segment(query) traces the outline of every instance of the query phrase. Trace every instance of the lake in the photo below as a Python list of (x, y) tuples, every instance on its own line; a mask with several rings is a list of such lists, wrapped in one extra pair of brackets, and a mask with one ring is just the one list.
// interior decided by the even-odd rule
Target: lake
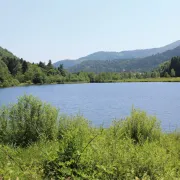
[(6, 104), (17, 102), (17, 98), (25, 94), (31, 94), (38, 97), (42, 100), (47, 102), (59, 108), (61, 112), (70, 115), (83, 114), (87, 119), (91, 120), (93, 124), (98, 126), (103, 124), (105, 127), (109, 126), (113, 119), (118, 119), (123, 118), (129, 115), (133, 106), (142, 110), (144, 110), (151, 115), (156, 115), (160, 119), (163, 130), (169, 131), (180, 127), (180, 120), (179, 116), (180, 106), (180, 83), (98, 83), (92, 84), (70, 84), (50, 85), (28, 86), (22, 87), (0, 88), (0, 105), (8, 105)]

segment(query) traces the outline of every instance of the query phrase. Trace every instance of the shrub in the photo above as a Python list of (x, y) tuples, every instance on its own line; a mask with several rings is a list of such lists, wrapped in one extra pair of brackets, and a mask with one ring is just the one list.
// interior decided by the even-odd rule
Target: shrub
[[(121, 134), (122, 134), (129, 138), (133, 139), (135, 143), (142, 143), (149, 139), (149, 141), (158, 140), (160, 137), (161, 131), (160, 127), (160, 123), (157, 121), (156, 117), (147, 115), (146, 112), (135, 110), (133, 109), (131, 113), (131, 115), (121, 122), (120, 121), (121, 125), (120, 127), (121, 129)], [(117, 127), (117, 124), (116, 125)]]
[(25, 83), (29, 85), (32, 84), (31, 80), (26, 81)]
[(9, 87), (10, 85), (10, 83), (6, 80), (2, 83), (2, 87)]
[(59, 134), (60, 144), (61, 144), (58, 152), (56, 158), (53, 159), (51, 158), (44, 161), (44, 178), (51, 179), (49, 178), (61, 179), (62, 177), (66, 178), (70, 177), (73, 178), (77, 177), (83, 180), (86, 176), (83, 170), (85, 170), (85, 164), (80, 163), (81, 157), (86, 149), (93, 138), (94, 131), (87, 120), (80, 116), (71, 117), (63, 116), (65, 117), (61, 117), (59, 124)]
[(27, 146), (27, 145), (37, 141), (42, 137), (44, 137), (50, 140), (52, 140), (56, 138), (57, 134), (57, 123), (58, 113), (57, 109), (53, 107), (48, 104), (44, 103), (38, 99), (30, 95), (31, 96), (24, 95), (24, 96), (18, 99), (18, 103), (13, 105), (11, 105), (8, 107), (4, 107), (0, 109), (0, 141), (4, 143), (11, 143), (18, 146)]
[(16, 79), (12, 79), (11, 84), (11, 86), (17, 86), (19, 83), (20, 82)]

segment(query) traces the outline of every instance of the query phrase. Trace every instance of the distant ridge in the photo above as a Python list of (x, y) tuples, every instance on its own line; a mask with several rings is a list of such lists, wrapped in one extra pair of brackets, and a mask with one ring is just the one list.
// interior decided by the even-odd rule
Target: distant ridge
[(71, 72), (78, 72), (82, 71), (89, 72), (94, 72), (98, 73), (103, 72), (117, 72), (128, 71), (126, 72), (134, 71), (138, 72), (137, 71), (141, 72), (150, 71), (157, 67), (160, 64), (170, 59), (175, 56), (180, 56), (180, 46), (177, 47), (173, 49), (169, 50), (168, 50), (162, 53), (159, 53), (155, 55), (147, 56), (149, 57), (130, 59), (131, 60), (126, 59), (122, 60), (123, 59), (109, 60), (104, 61), (98, 60), (88, 60), (74, 66), (68, 69)]
[(163, 47), (147, 49), (141, 49), (125, 51), (117, 52), (111, 52), (101, 51), (93, 53), (75, 60), (72, 60), (68, 59), (59, 61), (53, 64), (56, 68), (57, 67), (61, 64), (63, 64), (65, 69), (67, 69), (75, 65), (79, 64), (84, 61), (91, 60), (98, 60), (102, 61), (119, 59), (126, 60), (124, 59), (129, 59), (142, 58), (160, 53), (162, 53), (168, 50), (171, 50), (179, 46), (180, 46), (180, 40), (177, 41), (172, 43), (164, 46)]

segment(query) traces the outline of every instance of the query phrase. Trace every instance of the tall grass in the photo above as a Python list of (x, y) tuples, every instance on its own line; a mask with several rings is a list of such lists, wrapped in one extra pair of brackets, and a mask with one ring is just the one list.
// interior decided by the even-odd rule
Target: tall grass
[(178, 132), (168, 134), (161, 131), (160, 124), (158, 120), (154, 117), (148, 116), (145, 112), (138, 110), (132, 110), (131, 115), (123, 120), (114, 121), (109, 128), (97, 127), (93, 127), (90, 122), (81, 116), (76, 116), (72, 117), (59, 115), (57, 109), (31, 96), (24, 96), (18, 100), (17, 104), (1, 108), (0, 113), (0, 177), (7, 179), (9, 178), (14, 179), (18, 178), (21, 179), (91, 179), (123, 180), (142, 179), (146, 180), (167, 179), (179, 179), (180, 175), (180, 137)]

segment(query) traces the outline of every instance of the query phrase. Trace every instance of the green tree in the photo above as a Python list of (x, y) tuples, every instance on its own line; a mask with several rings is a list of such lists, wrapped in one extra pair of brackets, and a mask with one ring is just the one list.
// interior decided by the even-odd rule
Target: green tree
[(20, 72), (18, 72), (15, 77), (20, 83), (23, 83), (24, 81), (24, 74), (23, 74)]
[(131, 79), (132, 77), (132, 73), (130, 71), (128, 74), (128, 78)]
[[(40, 67), (44, 69), (46, 68), (46, 67), (45, 63), (44, 63), (40, 61), (38, 65)], [(51, 63), (50, 62), (50, 64), (51, 64)]]
[(136, 77), (137, 79), (141, 79), (141, 73), (136, 73)]
[(1, 59), (4, 61), (8, 68), (10, 72), (13, 76), (17, 74), (18, 70), (19, 72), (21, 67), (20, 65), (20, 61), (19, 60), (15, 58), (10, 58), (9, 57)]
[(91, 83), (95, 82), (95, 73), (91, 72), (93, 73), (88, 73), (88, 75), (90, 82), (93, 82)]
[(9, 81), (11, 79), (11, 75), (9, 74), (8, 69), (5, 63), (0, 60), (0, 86), (2, 86), (4, 82), (5, 81)]
[(53, 67), (52, 62), (53, 61), (49, 60), (47, 65), (48, 69), (52, 69)]
[(35, 84), (41, 84), (45, 83), (45, 76), (43, 72), (41, 70), (37, 69), (33, 76), (32, 82)]
[(169, 72), (165, 72), (164, 77), (169, 77), (171, 76), (167, 73)]
[(28, 69), (28, 63), (25, 61), (23, 61), (22, 64), (22, 69), (23, 75)]
[(171, 76), (171, 77), (175, 77), (176, 75), (175, 70), (173, 69), (171, 69), (171, 74), (170, 72)]
[(180, 57), (174, 57), (171, 59), (171, 63), (169, 69), (174, 69), (174, 70), (176, 74), (174, 74), (178, 77), (180, 77)]
[(49, 75), (54, 75), (58, 74), (58, 71), (57, 70), (53, 68), (54, 69), (50, 69), (47, 73)]
[(60, 64), (58, 68), (59, 71), (62, 76), (66, 76), (65, 70), (64, 69), (63, 64)]
[(155, 71), (151, 73), (151, 77), (153, 78), (157, 78), (158, 76), (157, 71), (156, 73)]
[(40, 69), (42, 68), (40, 68), (36, 65), (30, 65), (27, 72), (24, 74), (24, 78), (25, 82), (30, 81), (36, 84), (42, 84), (46, 82), (46, 77), (45, 73)]

